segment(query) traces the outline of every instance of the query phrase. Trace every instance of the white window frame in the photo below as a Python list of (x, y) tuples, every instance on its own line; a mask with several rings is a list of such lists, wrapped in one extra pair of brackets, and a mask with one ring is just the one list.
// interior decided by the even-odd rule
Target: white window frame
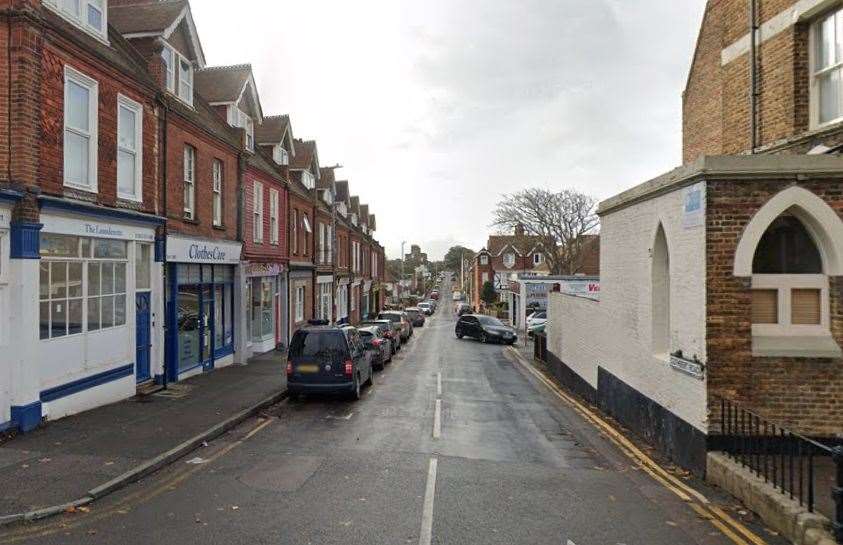
[[(98, 82), (75, 69), (65, 64), (64, 71), (64, 107), (63, 136), (64, 144), (63, 153), (64, 175), (64, 185), (73, 188), (96, 193), (98, 188)], [(87, 138), (89, 143), (88, 154), (88, 185), (70, 182), (67, 178), (67, 135), (68, 131)], [(69, 103), (68, 92), (70, 82), (85, 88), (89, 91), (88, 118), (88, 129), (87, 133), (83, 130), (68, 126), (67, 121), (69, 117), (68, 112)]]
[[(70, 6), (75, 3), (75, 0), (44, 0), (44, 4), (63, 18), (87, 33), (99, 40), (107, 44), (109, 43), (107, 38), (108, 18), (108, 9), (107, 0), (102, 0), (102, 7), (96, 6), (92, 0), (78, 0), (78, 12), (75, 12)], [(90, 25), (87, 17), (88, 9), (92, 4), (95, 9), (101, 12), (102, 19), (102, 28), (98, 29)]]
[(308, 170), (304, 170), (302, 173), (302, 182), (305, 187), (309, 190), (315, 189), (315, 178), (312, 173)]
[[(192, 106), (193, 102), (194, 68), (192, 62), (182, 55), (178, 54), (178, 98), (187, 104)], [(183, 80), (182, 64), (188, 65), (187, 66), (188, 81)]]
[(305, 286), (300, 285), (296, 287), (295, 315), (295, 319), (296, 323), (304, 321), (305, 293)]
[(298, 252), (299, 241), (298, 236), (298, 229), (299, 215), (297, 209), (293, 209), (291, 212), (290, 232), (291, 242), (291, 253), (297, 256)]
[(537, 252), (533, 254), (533, 265), (540, 265), (544, 262), (544, 258), (543, 254)]
[(484, 255), (486, 254), (480, 256), (480, 264), (483, 265), (488, 265), (489, 261), (488, 255)]
[(257, 244), (263, 243), (263, 222), (264, 216), (263, 193), (263, 185), (257, 181), (253, 181), (253, 241)]
[(516, 258), (515, 254), (511, 252), (504, 254), (503, 261), (505, 267), (510, 269), (515, 266)]
[(162, 49), (161, 55), (165, 66), (165, 86), (168, 91), (175, 94), (176, 88), (176, 64), (178, 61), (178, 55), (174, 48), (165, 44)]
[(289, 165), (289, 154), (282, 144), (275, 144), (273, 151), (273, 158), (276, 163), (283, 166)]
[[(781, 337), (802, 336), (831, 336), (830, 325), (830, 304), (828, 275), (820, 274), (752, 274), (752, 290), (776, 290), (778, 305), (778, 324), (752, 324), (752, 336), (777, 336)], [(800, 324), (792, 324), (791, 294), (793, 289), (815, 289), (820, 291), (820, 325)]]
[[(119, 198), (140, 202), (143, 200), (142, 191), (142, 184), (143, 174), (142, 170), (143, 132), (143, 108), (141, 104), (123, 95), (118, 93), (117, 116), (118, 125), (117, 132), (117, 159), (118, 167), (117, 171), (119, 179), (119, 157), (121, 151), (134, 154), (135, 169), (134, 190), (133, 194), (122, 193), (119, 189), (120, 185), (119, 180), (117, 181), (118, 193)], [(130, 150), (121, 146), (119, 137), (120, 131), (120, 109), (121, 107), (133, 113), (135, 117), (135, 136), (136, 150)]]
[(306, 233), (312, 233), (312, 227), (310, 223), (309, 218), (307, 214), (303, 214), (302, 217), (302, 221), (304, 229)]
[[(196, 219), (195, 201), (196, 189), (196, 149), (190, 145), (185, 145), (183, 152), (183, 216), (187, 219), (192, 220)], [(184, 198), (186, 194), (188, 198)]]
[(278, 228), (279, 224), (278, 220), (279, 198), (279, 192), (275, 189), (270, 189), (270, 243), (277, 246), (279, 242), (279, 230)]
[[(825, 13), (811, 24), (809, 35), (809, 119), (809, 125), (811, 129), (817, 129), (843, 121), (843, 56), (824, 69), (816, 70), (817, 57), (818, 35), (821, 24), (830, 18), (843, 17), (843, 8), (839, 8), (833, 11)], [(840, 87), (839, 92), (840, 100), (838, 117), (825, 121), (820, 122), (820, 77), (836, 71), (840, 73)], [(843, 36), (835, 36), (835, 43), (843, 42)], [(832, 26), (837, 30), (838, 26), (836, 21)], [(832, 49), (837, 50), (833, 43)]]
[(219, 227), (223, 225), (222, 196), (223, 170), (223, 165), (222, 161), (218, 159), (214, 159), (212, 163), (212, 209), (213, 225)]

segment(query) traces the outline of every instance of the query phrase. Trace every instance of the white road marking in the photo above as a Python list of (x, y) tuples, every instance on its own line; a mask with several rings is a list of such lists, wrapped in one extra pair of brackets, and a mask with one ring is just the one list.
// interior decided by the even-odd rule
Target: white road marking
[(433, 428), (433, 439), (439, 439), (441, 434), (441, 399), (437, 399), (435, 403), (434, 421)]
[(325, 417), (326, 419), (345, 420), (350, 420), (354, 413), (353, 412), (343, 416), (341, 416), (329, 415)]
[(437, 396), (441, 396), (442, 394), (442, 381), (441, 372), (437, 372)]
[(421, 545), (430, 545), (432, 538), (433, 512), (436, 480), (437, 476), (438, 458), (431, 458), (430, 460), (423, 507), (421, 529), (418, 543)]

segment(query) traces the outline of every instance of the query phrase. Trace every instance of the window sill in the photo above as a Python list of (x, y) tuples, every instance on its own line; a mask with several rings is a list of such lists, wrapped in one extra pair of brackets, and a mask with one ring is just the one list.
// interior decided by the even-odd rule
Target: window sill
[(216, 230), (225, 231), (226, 229), (227, 228), (223, 225), (213, 225), (212, 228)]
[(822, 336), (752, 336), (752, 356), (757, 357), (817, 358), (843, 358), (843, 351), (831, 335)]
[(181, 217), (181, 221), (184, 223), (195, 225), (199, 225), (200, 223), (198, 219), (193, 219)]

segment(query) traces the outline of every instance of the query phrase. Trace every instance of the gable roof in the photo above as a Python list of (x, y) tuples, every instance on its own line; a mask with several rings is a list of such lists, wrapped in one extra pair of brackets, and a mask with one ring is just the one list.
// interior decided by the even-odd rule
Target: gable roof
[(113, 26), (127, 39), (143, 37), (152, 37), (159, 36), (168, 39), (182, 23), (186, 25), (189, 41), (194, 50), (200, 68), (205, 66), (205, 58), (192, 15), (189, 4), (186, 0), (138, 0), (138, 2), (130, 5), (119, 5), (109, 6), (108, 23)]
[(350, 204), (350, 211), (358, 214), (358, 218), (359, 217), (360, 205), (360, 201), (358, 196), (351, 196), (349, 200)]
[(320, 177), (316, 184), (317, 189), (334, 190), (335, 178), (335, 170), (340, 167), (336, 166), (329, 167), (320, 167)]
[(194, 78), (194, 84), (197, 91), (212, 105), (221, 104), (238, 103), (245, 96), (251, 100), (256, 110), (259, 119), (263, 117), (257, 89), (250, 64), (237, 65), (208, 67), (195, 71)]
[(361, 204), (359, 207), (360, 222), (368, 225), (369, 219), (369, 206), (366, 204)]
[(296, 139), (294, 143), (296, 150), (290, 165), (291, 170), (308, 170), (314, 162), (315, 160), (317, 172), (319, 170), (318, 157), (316, 142), (312, 140), (306, 141)]
[(335, 181), (335, 190), (336, 194), (335, 197), (337, 201), (341, 201), (349, 203), (350, 197), (349, 183), (347, 180)]
[(516, 251), (519, 255), (528, 255), (535, 246), (541, 242), (541, 237), (526, 235), (522, 236), (510, 235), (490, 235), (488, 240), (487, 247), (489, 253), (496, 256), (501, 254), (506, 248), (510, 247)]
[(374, 231), (376, 230), (376, 218), (374, 214), (370, 214), (369, 216), (368, 223), (370, 229)]
[[(285, 136), (289, 131), (291, 144), (293, 143), (292, 130), (289, 115), (274, 115), (265, 117), (262, 123), (255, 127), (255, 140), (258, 145), (274, 145), (283, 142)], [(291, 155), (294, 155), (295, 150), (289, 150)]]

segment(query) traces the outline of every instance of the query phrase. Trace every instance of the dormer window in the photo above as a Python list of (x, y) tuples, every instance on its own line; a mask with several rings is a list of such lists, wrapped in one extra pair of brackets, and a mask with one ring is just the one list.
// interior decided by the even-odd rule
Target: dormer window
[(337, 209), (339, 213), (342, 217), (346, 217), (348, 213), (346, 203), (342, 201), (341, 200), (338, 204)]
[(302, 182), (305, 187), (310, 190), (315, 188), (315, 179), (313, 175), (310, 171), (302, 171)]
[(504, 259), (503, 259), (505, 267), (509, 268), (513, 268), (515, 265), (515, 254), (513, 253), (508, 253), (504, 255)]
[(229, 119), (234, 122), (229, 123), (233, 126), (239, 127), (244, 129), (246, 137), (245, 144), (247, 150), (254, 151), (254, 124), (250, 116), (238, 108), (236, 109), (230, 109), (229, 112), (233, 112), (233, 120), (231, 115), (229, 115)]
[(533, 264), (536, 265), (540, 265), (544, 262), (544, 258), (543, 254), (539, 253), (535, 253), (534, 255), (533, 253)]
[(488, 255), (484, 255), (486, 254), (480, 256), (480, 264), (483, 265), (488, 265)]
[(83, 30), (103, 40), (107, 40), (107, 17), (106, 4), (105, 0), (45, 0), (45, 4), (51, 8), (64, 18)]
[(358, 218), (357, 214), (352, 212), (351, 215), (351, 221), (356, 227), (358, 224)]
[(327, 190), (326, 190), (322, 192), (322, 197), (325, 203), (329, 205), (333, 204), (333, 198), (331, 192)]
[(185, 57), (169, 45), (164, 45), (161, 53), (162, 61), (164, 66), (165, 86), (167, 90), (175, 95), (182, 101), (191, 106), (193, 105), (193, 99), (194, 73), (192, 63)]
[(276, 163), (283, 166), (289, 165), (289, 154), (285, 148), (280, 144), (276, 144), (273, 149), (273, 158)]

